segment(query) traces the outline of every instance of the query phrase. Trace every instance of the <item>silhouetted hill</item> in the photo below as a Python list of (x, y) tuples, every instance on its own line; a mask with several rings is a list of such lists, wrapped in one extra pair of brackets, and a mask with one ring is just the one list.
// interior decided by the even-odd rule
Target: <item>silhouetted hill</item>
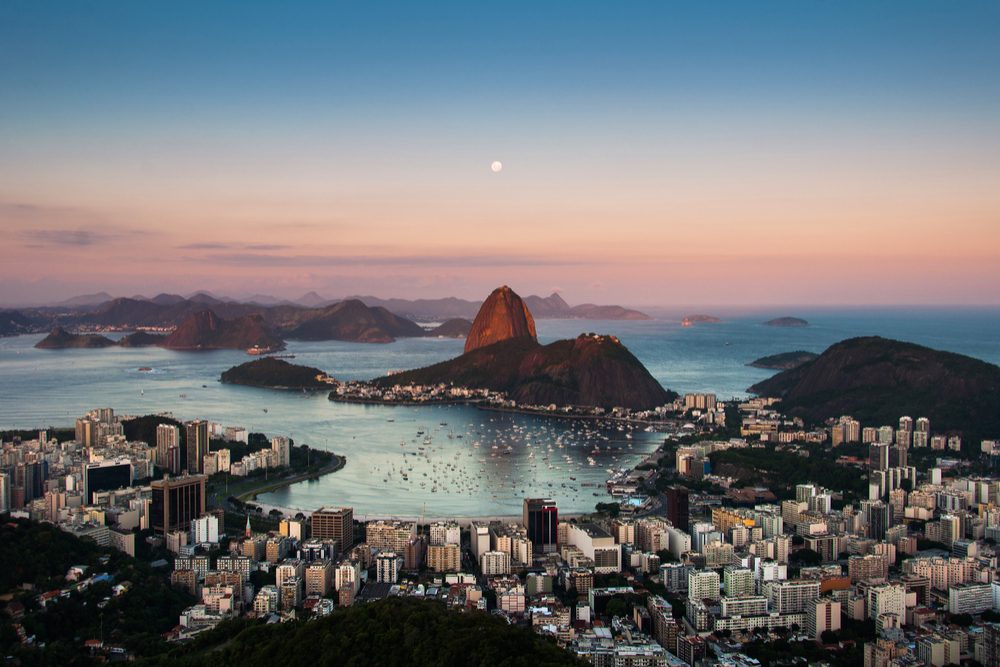
[(99, 305), (114, 298), (106, 292), (99, 292), (99, 293), (80, 295), (58, 302), (52, 305), (59, 307), (85, 307)]
[(766, 369), (779, 370), (788, 370), (799, 366), (818, 357), (816, 353), (801, 350), (799, 351), (788, 352), (762, 357), (748, 364), (749, 366)]
[(476, 349), (457, 358), (427, 367), (377, 379), (374, 383), (386, 386), (397, 384), (448, 384), (501, 391), (520, 404), (545, 405), (549, 404), (647, 409), (673, 401), (677, 394), (664, 389), (638, 360), (615, 337), (586, 334), (571, 340), (561, 340), (544, 346), (529, 338), (517, 338)]
[[(411, 300), (394, 298), (386, 299), (370, 296), (353, 296), (370, 306), (382, 306), (399, 315), (418, 321), (436, 321), (453, 318), (474, 318), (483, 303), (453, 297)], [(569, 306), (558, 293), (554, 293), (548, 297), (530, 296), (523, 298), (536, 319), (602, 319), (613, 320), (620, 319), (639, 320), (650, 319), (646, 314), (619, 306), (607, 306), (588, 304)]]
[(161, 345), (166, 340), (167, 336), (163, 334), (156, 334), (143, 331), (138, 331), (122, 337), (117, 344), (122, 347), (144, 347)]
[(359, 300), (354, 299), (341, 302), (318, 311), (312, 311), (313, 315), (287, 332), (289, 338), (304, 340), (341, 340), (377, 343), (386, 343), (394, 341), (396, 337), (423, 337), (426, 332), (416, 323), (396, 315), (381, 307), (369, 307)]
[(55, 327), (45, 338), (35, 344), (34, 348), (43, 349), (97, 348), (110, 347), (116, 345), (115, 341), (99, 334), (74, 334), (61, 327)]
[(31, 318), (19, 311), (15, 310), (4, 310), (0, 312), (0, 336), (13, 336), (32, 332), (34, 329), (34, 324)]
[(293, 364), (281, 359), (270, 357), (264, 357), (238, 365), (223, 372), (220, 379), (224, 383), (258, 387), (299, 389), (306, 388), (328, 388), (330, 385), (316, 378), (326, 374), (323, 370), (311, 367)]
[(413, 665), (452, 665), (522, 667), (549, 667), (584, 664), (551, 640), (483, 612), (460, 612), (449, 609), (440, 602), (401, 596), (337, 609), (327, 618), (271, 624), (246, 621), (225, 624), (200, 636), (189, 645), (179, 647), (165, 654), (136, 663), (138, 667), (196, 667), (214, 665), (238, 665), (242, 667), (273, 667), (277, 665), (314, 665), (318, 667), (349, 665), (379, 665), (385, 667), (409, 667)]
[(203, 310), (190, 316), (182, 324), (162, 342), (164, 348), (179, 350), (243, 349), (255, 346), (274, 349), (282, 349), (285, 343), (267, 327), (262, 317), (257, 314), (228, 320), (220, 318), (213, 310)]
[(456, 338), (467, 337), (472, 326), (472, 322), (463, 318), (454, 318), (446, 321), (436, 328), (427, 331), (426, 335), (430, 337), (443, 337)]
[(715, 316), (704, 314), (693, 314), (684, 317), (682, 321), (688, 324), (705, 323), (717, 323), (721, 322), (721, 319)]
[(507, 286), (505, 285), (494, 290), (480, 308), (467, 336), (464, 351), (468, 352), (503, 341), (522, 338), (534, 341), (537, 337), (533, 318), (523, 300)]
[(755, 394), (781, 398), (783, 410), (816, 422), (848, 413), (869, 425), (894, 424), (901, 415), (929, 417), (933, 431), (959, 430), (971, 437), (1000, 437), (1000, 367), (968, 356), (935, 350), (915, 344), (876, 337), (851, 338), (834, 344), (814, 360), (780, 373), (749, 388)]
[(804, 319), (793, 317), (780, 317), (763, 322), (766, 326), (785, 327), (803, 327), (808, 326), (808, 322)]
[(186, 432), (183, 424), (179, 421), (170, 417), (158, 415), (145, 415), (122, 421), (123, 433), (129, 441), (140, 441), (145, 442), (153, 448), (156, 444), (156, 434), (157, 426), (161, 424), (173, 425), (179, 427), (180, 433), (179, 444), (182, 454), (186, 459)]

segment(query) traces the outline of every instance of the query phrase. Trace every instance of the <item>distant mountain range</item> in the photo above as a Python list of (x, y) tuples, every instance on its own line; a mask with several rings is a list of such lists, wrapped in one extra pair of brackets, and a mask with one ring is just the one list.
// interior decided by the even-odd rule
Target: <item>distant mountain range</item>
[[(188, 317), (207, 308), (224, 320), (259, 314), (269, 326), (284, 332), (296, 331), (293, 337), (312, 339), (333, 337), (348, 340), (390, 341), (398, 337), (425, 335), (417, 332), (415, 322), (457, 321), (431, 335), (464, 336), (466, 326), (458, 320), (472, 320), (482, 303), (455, 298), (408, 300), (366, 296), (337, 300), (325, 299), (312, 291), (293, 301), (259, 294), (240, 300), (219, 297), (203, 291), (184, 296), (164, 292), (152, 297), (138, 296), (113, 298), (105, 292), (84, 295), (46, 306), (0, 310), (0, 336), (45, 332), (57, 326), (73, 329), (152, 327), (170, 329), (178, 326)], [(547, 297), (529, 296), (524, 301), (538, 319), (610, 319), (641, 320), (650, 318), (647, 314), (617, 306), (586, 304), (570, 306), (556, 293)], [(372, 310), (365, 312), (357, 307), (358, 302)], [(349, 321), (353, 315), (363, 318), (356, 322)]]
[(935, 350), (915, 344), (877, 337), (860, 337), (842, 341), (831, 346), (817, 358), (780, 373), (749, 388), (753, 394), (781, 398), (781, 410), (815, 422), (850, 414), (867, 425), (895, 424), (902, 415), (929, 417), (933, 430), (940, 432), (956, 430), (967, 436), (991, 438), (1000, 436), (1000, 367), (968, 356)]
[[(269, 350), (283, 349), (286, 339), (313, 340), (339, 340), (374, 343), (389, 343), (400, 337), (461, 337), (467, 334), (472, 322), (460, 319), (450, 320), (439, 327), (428, 329), (379, 307), (370, 308), (359, 300), (349, 300), (323, 308), (307, 308), (296, 306), (264, 306), (221, 301), (207, 295), (199, 295), (197, 300), (161, 295), (148, 301), (126, 298), (115, 299), (91, 310), (51, 317), (49, 321), (56, 322), (50, 335), (35, 346), (44, 349), (120, 346), (133, 347), (152, 345), (178, 350), (245, 349), (254, 347)], [(69, 328), (88, 330), (154, 328), (173, 329), (167, 336), (138, 331), (116, 343), (100, 335), (70, 333)], [(35, 325), (29, 317), (15, 311), (0, 314), (0, 322), (8, 322), (16, 333), (28, 333), (45, 321), (39, 316)]]

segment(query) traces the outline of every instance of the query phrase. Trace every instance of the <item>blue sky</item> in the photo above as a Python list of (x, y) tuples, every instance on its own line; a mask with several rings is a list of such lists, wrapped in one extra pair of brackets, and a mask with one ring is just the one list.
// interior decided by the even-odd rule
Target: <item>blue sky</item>
[[(504, 266), (451, 268), (430, 274), (422, 261), (376, 281), (336, 257), (473, 256), (479, 244), (523, 267), (522, 249), (493, 232), (499, 223), (541, 235), (532, 257), (553, 264), (526, 277), (531, 292), (561, 285), (580, 297), (623, 297), (636, 280), (677, 280), (683, 269), (650, 258), (676, 253), (736, 272), (795, 252), (791, 245), (831, 247), (845, 239), (864, 247), (888, 243), (889, 261), (904, 265), (959, 240), (954, 266), (995, 260), (997, 197), (990, 187), (1000, 175), (1000, 2), (297, 3), (249, 2), (40, 2), (7, 0), (0, 13), (0, 225), (43, 239), (94, 228), (127, 256), (148, 245), (180, 244), (194, 234), (217, 243), (238, 235), (286, 249), (290, 256), (329, 254), (330, 266), (282, 279), (279, 289), (319, 288), (331, 293), (390, 290), (403, 279), (414, 295), (504, 283)], [(30, 269), (40, 255), (5, 269), (25, 294), (48, 294), (78, 284), (120, 291), (135, 267), (66, 262), (60, 277)], [(564, 253), (582, 256), (596, 247), (631, 268), (645, 261), (648, 270), (597, 283), (566, 268)], [(953, 300), (965, 285), (977, 285), (976, 302), (998, 284), (997, 274), (965, 274), (933, 299)], [(918, 276), (907, 276), (878, 297), (892, 301), (927, 294)], [(608, 220), (631, 238), (648, 238), (645, 254), (603, 242)], [(685, 231), (696, 223), (740, 239), (731, 248), (703, 242)], [(188, 280), (243, 285), (245, 273), (184, 271)], [(837, 257), (822, 255), (817, 286), (838, 282)], [(501, 179), (488, 180), (482, 167), (501, 157), (507, 166)], [(868, 296), (860, 283), (828, 298), (850, 301)], [(184, 288), (183, 278), (166, 272), (154, 279)], [(912, 234), (914, 241), (893, 250), (892, 239)], [(407, 224), (424, 228), (423, 238), (407, 232)]]

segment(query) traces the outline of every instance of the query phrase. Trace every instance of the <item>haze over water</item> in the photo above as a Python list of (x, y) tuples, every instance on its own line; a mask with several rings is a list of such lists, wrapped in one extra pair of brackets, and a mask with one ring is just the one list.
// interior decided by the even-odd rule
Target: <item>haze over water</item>
[[(593, 430), (590, 423), (506, 415), (459, 406), (418, 408), (346, 405), (328, 402), (325, 393), (307, 394), (223, 385), (217, 379), (223, 370), (249, 359), (242, 351), (187, 353), (158, 349), (34, 350), (39, 335), (0, 339), (0, 428), (67, 426), (88, 409), (111, 405), (120, 413), (143, 414), (168, 410), (181, 419), (203, 418), (266, 433), (291, 435), (296, 441), (347, 455), (348, 464), (339, 472), (262, 496), (261, 502), (306, 509), (341, 504), (355, 506), (357, 515), (468, 516), (519, 514), (524, 495), (554, 496), (564, 512), (586, 511), (607, 498), (604, 489), (608, 469), (632, 466), (662, 441), (662, 435), (636, 430), (630, 440), (622, 430)], [(820, 352), (833, 342), (857, 335), (883, 335), (973, 356), (1000, 364), (1000, 309), (932, 309), (847, 309), (766, 311), (725, 315), (723, 323), (681, 328), (678, 317), (639, 322), (543, 320), (536, 322), (542, 343), (588, 331), (616, 334), (663, 385), (679, 392), (710, 391), (722, 397), (744, 396), (747, 387), (772, 373), (744, 365), (760, 356), (799, 349)], [(289, 342), (294, 362), (319, 367), (343, 379), (368, 379), (392, 370), (424, 366), (462, 353), (462, 339), (402, 339), (388, 346), (341, 342)], [(804, 328), (763, 327), (762, 321), (782, 314), (806, 317), (811, 325)], [(154, 367), (152, 374), (137, 371), (140, 366)], [(401, 465), (410, 479), (401, 480)]]

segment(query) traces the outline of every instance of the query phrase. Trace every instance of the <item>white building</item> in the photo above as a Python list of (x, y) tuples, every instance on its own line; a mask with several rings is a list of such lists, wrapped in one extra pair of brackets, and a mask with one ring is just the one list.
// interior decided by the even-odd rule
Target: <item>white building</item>
[(505, 575), (509, 574), (511, 570), (510, 557), (508, 553), (501, 551), (485, 551), (480, 557), (480, 566), (483, 576), (487, 577)]
[(454, 522), (439, 522), (431, 525), (429, 535), (429, 546), (443, 546), (448, 544), (461, 545), (461, 533), (459, 525)]
[(615, 543), (614, 538), (601, 528), (593, 524), (587, 523), (585, 524), (570, 524), (568, 531), (568, 540), (570, 544), (576, 547), (587, 557), (593, 560), (595, 573), (602, 573), (619, 572), (621, 568), (621, 545)]
[(219, 521), (217, 516), (213, 515), (205, 515), (192, 521), (190, 528), (190, 544), (219, 544)]
[(699, 601), (706, 599), (715, 600), (720, 600), (720, 580), (717, 572), (710, 570), (691, 571), (688, 575), (688, 598), (692, 600)]
[(869, 588), (867, 598), (867, 615), (869, 619), (877, 620), (880, 615), (887, 614), (896, 615), (900, 620), (905, 619), (905, 589), (903, 585), (895, 584), (883, 584)]
[(400, 571), (403, 566), (403, 559), (394, 552), (381, 552), (376, 557), (376, 571), (377, 575), (376, 580), (380, 583), (397, 583)]
[(952, 586), (949, 590), (949, 614), (979, 614), (993, 607), (993, 594), (991, 585), (986, 583), (963, 583)]

